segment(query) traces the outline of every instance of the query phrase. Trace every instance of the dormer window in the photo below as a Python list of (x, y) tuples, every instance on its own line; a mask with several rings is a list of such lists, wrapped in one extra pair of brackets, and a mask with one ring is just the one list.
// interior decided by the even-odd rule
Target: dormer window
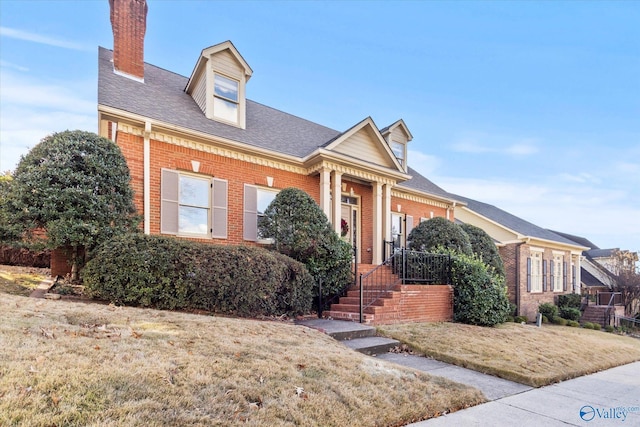
[(395, 156), (403, 167), (405, 167), (405, 144), (392, 140), (390, 146)]
[(236, 124), (238, 123), (239, 99), (238, 93), (239, 91), (239, 82), (216, 73), (214, 76), (214, 103), (213, 108), (215, 117)]

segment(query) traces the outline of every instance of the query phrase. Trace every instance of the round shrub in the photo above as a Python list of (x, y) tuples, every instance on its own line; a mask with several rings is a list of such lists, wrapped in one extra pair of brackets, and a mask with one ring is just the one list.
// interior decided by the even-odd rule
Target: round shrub
[(600, 324), (596, 323), (592, 323), (592, 329), (595, 330), (601, 330), (602, 326)]
[[(274, 246), (275, 250), (304, 264), (309, 272), (317, 281), (321, 281), (323, 296), (333, 295), (339, 293), (352, 283), (353, 279), (351, 270), (352, 256), (352, 248), (336, 234), (323, 211), (313, 199), (305, 192), (296, 188), (287, 188), (280, 191), (273, 201), (267, 208), (259, 224), (259, 228), (261, 236), (274, 239)], [(317, 296), (318, 291), (316, 287), (313, 293)]]
[(473, 254), (472, 248), (469, 238), (460, 226), (442, 217), (436, 217), (421, 223), (412, 230), (408, 237), (409, 242), (408, 249), (419, 251), (434, 251), (440, 248), (444, 248), (450, 250), (470, 256)]
[(594, 329), (594, 324), (590, 322), (586, 322), (584, 323), (583, 323), (582, 327), (585, 329)]
[(569, 307), (573, 308), (580, 309), (581, 303), (582, 298), (580, 294), (566, 294), (564, 295), (558, 295), (558, 307), (562, 308), (563, 307)]
[(581, 324), (577, 321), (569, 320), (568, 322), (567, 320), (567, 325), (571, 327), (579, 327), (580, 325)]
[(454, 291), (454, 320), (458, 322), (483, 326), (492, 326), (500, 323), (504, 323), (509, 313), (510, 308), (503, 279), (490, 273), (486, 265), (478, 259), (470, 256), (459, 254), (451, 257), (451, 266), (452, 284)]
[(473, 253), (483, 261), (496, 274), (502, 277), (505, 275), (504, 264), (500, 256), (496, 245), (491, 237), (482, 229), (470, 224), (462, 224), (461, 226), (462, 230), (466, 233), (469, 239)]
[(313, 280), (302, 264), (282, 255), (259, 248), (202, 244), (169, 237), (151, 236), (140, 234), (124, 234), (106, 242), (94, 251), (90, 260), (82, 272), (83, 282), (89, 295), (118, 304), (140, 306), (164, 309), (198, 309), (242, 316), (274, 315), (307, 313), (311, 309)]
[(566, 326), (567, 324), (567, 320), (561, 317), (555, 317), (552, 319), (552, 323), (557, 324), (555, 325)]
[(553, 319), (558, 316), (558, 307), (551, 303), (543, 303), (539, 305), (538, 310), (542, 315), (548, 319)]
[(563, 306), (559, 308), (559, 316), (563, 318), (568, 320), (577, 321), (581, 318), (581, 314), (580, 310), (576, 308)]
[(605, 331), (611, 333), (614, 331), (614, 327), (612, 325), (608, 325), (606, 326), (605, 327)]
[(526, 323), (528, 320), (526, 316), (518, 316), (513, 320), (517, 323)]

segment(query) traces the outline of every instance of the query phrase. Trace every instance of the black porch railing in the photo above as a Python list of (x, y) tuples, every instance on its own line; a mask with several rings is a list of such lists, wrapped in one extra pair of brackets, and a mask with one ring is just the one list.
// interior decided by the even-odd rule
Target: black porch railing
[(372, 305), (379, 299), (383, 297), (395, 287), (400, 284), (450, 284), (451, 272), (451, 263), (450, 256), (445, 254), (434, 254), (403, 249), (397, 249), (383, 263), (367, 273), (359, 275), (360, 307), (360, 322), (363, 322), (364, 310)]

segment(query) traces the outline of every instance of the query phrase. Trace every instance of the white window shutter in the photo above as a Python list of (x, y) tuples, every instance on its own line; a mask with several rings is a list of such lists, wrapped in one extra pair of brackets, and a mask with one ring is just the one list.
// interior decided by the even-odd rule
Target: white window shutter
[(254, 241), (257, 240), (257, 188), (253, 186), (245, 184), (244, 189), (244, 207), (243, 230), (243, 236), (244, 240)]
[(166, 169), (162, 169), (161, 178), (161, 233), (178, 235), (179, 219), (179, 173), (175, 171)]
[(212, 237), (226, 239), (228, 236), (227, 226), (228, 222), (228, 182), (225, 180), (213, 178), (212, 183), (213, 190), (212, 199)]

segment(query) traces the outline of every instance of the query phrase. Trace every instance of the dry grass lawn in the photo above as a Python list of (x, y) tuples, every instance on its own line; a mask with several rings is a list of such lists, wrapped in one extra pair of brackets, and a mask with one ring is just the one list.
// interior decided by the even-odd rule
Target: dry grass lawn
[(283, 322), (256, 321), (62, 301), (41, 300), (0, 293), (0, 425), (43, 426), (57, 425), (124, 426), (206, 425), (303, 426), (386, 426), (401, 425), (480, 403), (485, 399), (477, 390), (439, 378), (406, 369), (353, 352), (320, 332)]
[(383, 334), (405, 342), (415, 350), (433, 358), (536, 387), (549, 384), (640, 360), (640, 340), (604, 332), (564, 326), (548, 325), (541, 327), (509, 323), (490, 328), (453, 323), (416, 323), (378, 327)]
[(51, 270), (44, 268), (21, 267), (4, 265), (0, 265), (0, 292), (18, 295), (28, 296), (38, 285), (44, 279), (49, 276)]

